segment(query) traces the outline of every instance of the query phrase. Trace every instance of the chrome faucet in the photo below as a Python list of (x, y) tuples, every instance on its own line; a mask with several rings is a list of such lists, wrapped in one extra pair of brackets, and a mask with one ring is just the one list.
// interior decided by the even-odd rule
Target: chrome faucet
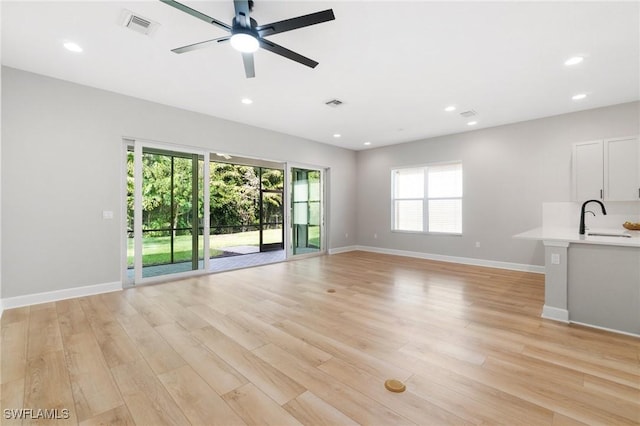
[(582, 204), (580, 220), (580, 225), (579, 232), (580, 236), (585, 234), (585, 208), (588, 203), (594, 202), (598, 203), (601, 207), (603, 215), (607, 215), (606, 210), (604, 205), (601, 201), (597, 200), (593, 199), (595, 200), (590, 200), (586, 201)]

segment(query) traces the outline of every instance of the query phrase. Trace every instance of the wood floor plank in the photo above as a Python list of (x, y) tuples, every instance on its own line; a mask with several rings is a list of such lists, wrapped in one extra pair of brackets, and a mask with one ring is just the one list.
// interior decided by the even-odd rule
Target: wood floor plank
[(91, 326), (84, 313), (77, 299), (74, 300), (78, 303), (73, 304), (69, 301), (62, 301), (67, 303), (56, 302), (56, 306), (61, 334), (64, 340), (69, 338), (73, 335), (92, 332)]
[(303, 341), (284, 332), (278, 328), (263, 322), (259, 319), (252, 316), (243, 311), (239, 311), (228, 315), (234, 321), (253, 333), (263, 341), (267, 341), (276, 345), (299, 359), (312, 365), (316, 366), (326, 361), (333, 356)]
[(153, 327), (174, 322), (173, 318), (164, 310), (159, 306), (153, 303), (148, 297), (144, 296), (142, 292), (136, 292), (133, 290), (128, 290), (124, 292), (124, 294), (127, 301), (138, 313), (138, 314), (144, 318), (147, 323)]
[(432, 391), (431, 395), (450, 395), (446, 400), (439, 400), (441, 404), (473, 406), (477, 403), (482, 406), (484, 412), (500, 413), (491, 422), (510, 424), (551, 424), (553, 412), (523, 399), (500, 390), (498, 386), (493, 387), (491, 381), (474, 379), (458, 373), (457, 365), (453, 364), (448, 368), (441, 368), (446, 359), (439, 363), (426, 362), (422, 359), (398, 353), (393, 358), (396, 362), (409, 365), (414, 373), (408, 381), (414, 383), (413, 392), (425, 394)]
[(245, 423), (227, 404), (189, 365), (158, 375), (160, 380), (192, 424), (197, 425), (218, 425), (222, 426), (239, 425), (245, 425)]
[(636, 388), (617, 383), (598, 377), (587, 374), (584, 376), (584, 380), (583, 384), (586, 389), (590, 389), (601, 394), (605, 394), (617, 398), (636, 404), (640, 399), (640, 390)]
[(126, 300), (123, 296), (122, 292), (112, 292), (108, 293), (100, 294), (99, 298), (112, 313), (116, 315), (123, 316), (135, 315), (137, 312)]
[[(29, 408), (55, 410), (68, 410), (69, 418), (56, 420), (56, 425), (75, 425), (78, 421), (67, 368), (63, 351), (43, 351), (39, 356), (29, 359), (25, 383), (24, 408)], [(37, 424), (41, 420), (36, 418), (25, 418), (22, 424)]]
[(19, 418), (15, 418), (10, 414), (7, 416), (7, 410), (11, 413), (14, 410), (24, 407), (25, 382), (24, 378), (14, 380), (2, 384), (0, 390), (0, 413), (2, 413), (2, 420), (0, 423), (4, 425), (20, 425), (23, 421)]
[(249, 383), (223, 396), (224, 400), (234, 409), (247, 425), (298, 426), (302, 425), (299, 421), (251, 383)]
[(157, 332), (146, 320), (142, 315), (137, 314), (118, 318), (120, 324), (134, 343), (135, 347), (144, 358), (156, 374), (160, 374), (185, 365), (185, 361)]
[(218, 330), (223, 333), (248, 350), (252, 350), (265, 344), (265, 342), (261, 339), (250, 329), (234, 321), (229, 317), (219, 313), (205, 305), (190, 306), (189, 310), (193, 312), (206, 321), (203, 327), (207, 325), (211, 325)]
[(488, 370), (483, 367), (461, 362), (452, 362), (432, 353), (423, 352), (402, 348), (404, 352), (420, 359), (435, 363), (441, 367), (452, 369), (476, 381), (487, 383), (506, 393), (531, 402), (536, 405), (578, 420), (590, 418), (593, 423), (604, 424), (612, 422), (619, 424), (633, 424), (633, 422), (617, 413), (614, 407), (603, 409), (596, 407), (596, 400), (588, 397), (589, 403), (585, 404), (581, 399), (576, 399), (580, 394), (572, 395), (571, 403), (567, 402), (566, 395), (558, 391), (557, 387), (549, 387), (545, 383), (520, 380), (515, 380), (507, 374), (503, 374)]
[(158, 297), (152, 298), (153, 303), (159, 306), (167, 312), (174, 320), (177, 323), (182, 327), (188, 330), (192, 330), (205, 327), (209, 324), (199, 316), (192, 312), (173, 300), (168, 299), (164, 296), (160, 296)]
[(81, 426), (135, 426), (135, 423), (126, 405), (122, 405), (115, 408), (83, 421), (78, 424)]
[(283, 306), (276, 302), (269, 300), (263, 300), (261, 302), (243, 306), (241, 310), (250, 314), (268, 324), (273, 324), (288, 319), (288, 316), (286, 312), (287, 307)]
[(136, 344), (117, 321), (92, 323), (91, 327), (93, 331), (97, 341), (101, 348), (107, 364), (111, 367), (132, 362), (141, 356)]
[(30, 309), (29, 305), (24, 307), (14, 308), (4, 310), (0, 321), (0, 325), (3, 327), (13, 322), (28, 321), (30, 313)]
[(269, 397), (281, 405), (289, 401), (305, 391), (305, 388), (258, 357), (213, 327), (209, 326), (193, 332), (194, 337), (200, 341), (212, 351), (239, 372)]
[[(6, 310), (1, 318), (1, 408), (69, 409), (71, 419), (56, 420), (54, 424), (209, 424), (215, 412), (223, 415), (215, 418), (225, 423), (396, 424), (616, 425), (640, 425), (640, 342), (639, 338), (540, 318), (544, 298), (544, 275), (355, 251), (336, 255), (315, 257), (66, 300)], [(405, 381), (408, 389), (402, 394), (390, 394), (381, 386), (385, 379), (393, 377)], [(48, 423), (36, 418), (6, 424)]]
[(317, 368), (301, 362), (273, 344), (268, 344), (255, 351), (259, 357), (277, 368), (284, 373), (296, 380), (316, 395), (349, 417), (361, 424), (378, 424), (411, 425), (415, 423), (357, 391), (351, 387), (336, 380), (331, 376)]
[(99, 345), (96, 341), (93, 333), (87, 332), (71, 335), (65, 343), (65, 349), (66, 365), (69, 372), (71, 386), (76, 408), (76, 414), (79, 421), (83, 421), (124, 404), (119, 391), (114, 382)]
[(579, 354), (571, 354), (569, 350), (561, 349), (556, 347), (552, 348), (548, 347), (544, 348), (537, 345), (527, 345), (522, 353), (536, 359), (562, 366), (575, 369), (599, 377), (605, 378), (611, 381), (640, 389), (640, 380), (638, 380), (640, 373), (640, 365), (633, 366), (626, 363), (619, 362), (611, 365), (611, 361), (605, 359), (599, 360), (591, 359), (587, 359)]
[(344, 343), (338, 341), (326, 335), (301, 326), (288, 320), (275, 324), (279, 328), (292, 335), (297, 337), (314, 346), (334, 356), (361, 366), (366, 371), (371, 374), (384, 380), (390, 377), (396, 378), (400, 380), (405, 380), (411, 375), (410, 371), (383, 361)]
[(137, 425), (165, 425), (188, 424), (188, 420), (151, 369), (143, 359), (139, 359), (131, 363), (120, 365), (111, 369), (112, 373), (130, 413)]
[(384, 381), (377, 378), (352, 365), (337, 358), (333, 358), (317, 367), (342, 383), (346, 384), (372, 399), (416, 423), (460, 425), (472, 423), (443, 407), (435, 404), (413, 392), (405, 392), (401, 394), (390, 392), (384, 387)]
[(55, 304), (47, 304), (37, 305), (38, 309), (32, 308), (30, 312), (29, 323), (27, 357), (29, 360), (38, 358), (49, 352), (57, 352), (63, 350), (63, 346)]
[(248, 380), (223, 360), (205, 347), (177, 324), (166, 324), (155, 328), (159, 333), (174, 349), (206, 382), (210, 386), (220, 395), (227, 393), (249, 382)]
[(1, 365), (0, 376), (0, 384), (8, 383), (25, 377), (27, 361), (28, 323), (28, 319), (23, 321), (9, 322), (1, 327), (1, 340), (2, 344), (0, 348)]
[(309, 391), (307, 391), (287, 403), (283, 406), (290, 414), (303, 424), (308, 425), (331, 426), (336, 425), (358, 425), (358, 423), (341, 412)]

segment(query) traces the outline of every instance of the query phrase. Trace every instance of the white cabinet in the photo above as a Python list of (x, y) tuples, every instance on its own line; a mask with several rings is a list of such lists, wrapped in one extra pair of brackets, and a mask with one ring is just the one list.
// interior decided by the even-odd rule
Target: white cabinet
[(603, 190), (603, 140), (598, 141), (584, 142), (574, 144), (573, 149), (572, 164), (573, 184), (572, 199), (575, 201), (585, 201), (591, 199), (601, 199)]
[(640, 201), (640, 141), (637, 136), (632, 137), (618, 138), (576, 143), (573, 145), (572, 160), (572, 200), (580, 202), (592, 199), (600, 199), (608, 201)]
[(638, 138), (624, 138), (605, 140), (603, 148), (604, 150), (604, 192), (605, 200), (619, 201), (634, 200), (640, 200), (640, 144)]

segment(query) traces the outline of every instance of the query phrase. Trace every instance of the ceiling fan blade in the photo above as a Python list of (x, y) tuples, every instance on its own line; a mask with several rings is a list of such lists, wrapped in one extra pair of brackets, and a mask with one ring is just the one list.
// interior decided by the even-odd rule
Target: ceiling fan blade
[(250, 19), (250, 8), (248, 0), (234, 0), (234, 5), (236, 21), (241, 27), (246, 28), (251, 28)]
[(176, 1), (172, 0), (159, 0), (162, 2), (177, 9), (218, 27), (227, 31), (231, 32), (231, 26), (223, 22), (219, 21), (185, 5)]
[(254, 57), (252, 53), (251, 53), (243, 53), (242, 56), (245, 70), (246, 78), (255, 78)]
[(293, 30), (300, 28), (317, 24), (335, 19), (332, 9), (322, 11), (310, 14), (268, 24), (262, 25), (256, 27), (258, 34), (262, 37)]
[(283, 47), (270, 41), (260, 38), (259, 40), (260, 46), (264, 49), (272, 52), (312, 68), (315, 68), (319, 63), (315, 61)]
[(209, 47), (225, 41), (229, 40), (231, 36), (226, 36), (214, 39), (196, 43), (189, 45), (170, 50), (175, 53), (180, 54), (200, 49)]

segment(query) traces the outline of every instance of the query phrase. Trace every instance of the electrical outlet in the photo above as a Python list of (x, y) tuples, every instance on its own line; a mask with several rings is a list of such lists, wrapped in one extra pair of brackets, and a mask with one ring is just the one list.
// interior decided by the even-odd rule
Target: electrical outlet
[(560, 255), (556, 253), (552, 253), (551, 256), (551, 264), (558, 265), (560, 264)]
[(476, 241), (475, 243), (475, 247), (478, 248), (480, 248), (481, 245), (479, 241)]
[(377, 233), (374, 233), (373, 235), (374, 239), (377, 239), (378, 237)]
[(345, 239), (348, 239), (348, 233), (345, 233)]

